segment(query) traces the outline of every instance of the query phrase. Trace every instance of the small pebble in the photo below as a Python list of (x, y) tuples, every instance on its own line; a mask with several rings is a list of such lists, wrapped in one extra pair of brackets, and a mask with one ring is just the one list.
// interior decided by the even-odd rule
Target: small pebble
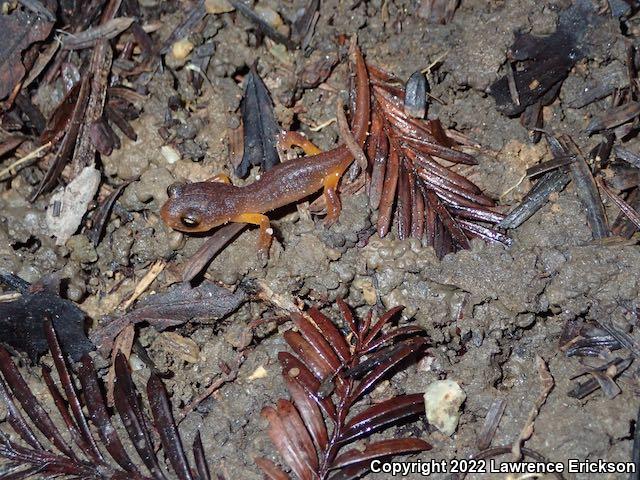
[(456, 431), (461, 413), (460, 408), (462, 404), (466, 399), (466, 395), (460, 386), (455, 381), (449, 380), (441, 380), (430, 383), (427, 387), (424, 394), (426, 416), (428, 421), (444, 434), (450, 436)]

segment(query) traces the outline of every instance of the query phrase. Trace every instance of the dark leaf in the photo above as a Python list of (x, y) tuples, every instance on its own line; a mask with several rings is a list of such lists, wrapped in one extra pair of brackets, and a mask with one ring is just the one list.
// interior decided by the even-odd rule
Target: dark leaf
[(594, 179), (591, 171), (583, 156), (580, 153), (576, 145), (570, 137), (562, 135), (559, 139), (564, 148), (567, 153), (575, 156), (576, 160), (570, 164), (570, 169), (572, 177), (578, 196), (586, 211), (587, 220), (592, 232), (593, 239), (600, 239), (609, 236), (609, 230), (603, 205)]
[(276, 409), (269, 407), (263, 407), (261, 415), (269, 421), (269, 436), (283, 458), (297, 476), (302, 480), (310, 480), (315, 476), (313, 471), (305, 460), (304, 455), (291, 437), (291, 433), (286, 427)]
[(547, 173), (542, 176), (525, 196), (520, 204), (509, 213), (498, 225), (500, 228), (516, 228), (522, 224), (536, 212), (545, 204), (552, 193), (560, 191), (569, 183), (569, 177), (566, 171), (559, 169)]
[(233, 312), (246, 300), (246, 293), (241, 289), (232, 292), (209, 281), (204, 281), (200, 286), (193, 288), (187, 283), (183, 283), (170, 287), (166, 292), (149, 296), (145, 301), (141, 302), (136, 309), (117, 319), (112, 320), (93, 331), (91, 337), (101, 350), (110, 351), (115, 338), (125, 326), (146, 321), (160, 330), (187, 322), (207, 323), (221, 319)]
[(276, 147), (278, 135), (280, 131), (273, 109), (273, 104), (268, 89), (258, 74), (254, 64), (245, 80), (245, 86), (244, 97), (241, 105), (244, 131), (244, 154), (241, 162), (236, 169), (236, 174), (241, 178), (245, 178), (248, 174), (250, 166), (260, 166), (263, 171), (267, 171), (280, 162), (278, 152)]
[(329, 417), (335, 419), (336, 415), (335, 407), (330, 398), (326, 397), (319, 398), (318, 393), (320, 386), (320, 382), (299, 359), (287, 352), (279, 352), (278, 358), (283, 368), (283, 376), (287, 377), (301, 386), (305, 391), (323, 410)]
[(193, 445), (193, 449), (194, 461), (195, 462), (199, 478), (199, 480), (210, 480), (210, 473), (205, 454), (200, 432), (198, 431), (195, 437)]
[(361, 380), (356, 389), (352, 392), (351, 397), (354, 401), (377, 384), (388, 372), (410, 355), (420, 350), (426, 345), (427, 341), (423, 338), (418, 337), (414, 339), (406, 341), (400, 344), (397, 350), (383, 363), (378, 366)]
[(10, 14), (0, 14), (0, 30), (3, 34), (3, 43), (0, 47), (0, 99), (7, 97), (24, 76), (25, 70), (22, 60), (22, 52), (33, 43), (46, 39), (50, 33), (53, 23), (44, 21), (36, 16), (17, 9)]
[(262, 471), (265, 476), (266, 480), (290, 480), (290, 477), (287, 475), (278, 467), (271, 461), (265, 458), (258, 457), (254, 459), (255, 462)]
[(366, 436), (383, 427), (396, 423), (405, 418), (424, 412), (424, 398), (423, 394), (410, 394), (397, 396), (371, 407), (351, 418), (346, 425), (346, 429), (340, 438), (340, 442), (348, 442), (362, 436)]
[(44, 326), (49, 347), (57, 373), (64, 390), (66, 398), (74, 418), (76, 428), (79, 433), (79, 445), (89, 456), (93, 461), (103, 461), (102, 455), (99, 450), (91, 434), (87, 420), (84, 415), (80, 401), (76, 392), (75, 387), (51, 321), (47, 319)]
[(116, 380), (114, 394), (115, 405), (135, 449), (154, 479), (161, 480), (165, 478), (159, 465), (145, 417), (130, 374), (126, 359), (120, 352), (116, 357), (115, 364)]
[(164, 451), (170, 462), (176, 474), (180, 480), (192, 480), (191, 470), (186, 457), (178, 430), (171, 410), (171, 406), (165, 386), (158, 376), (154, 373), (152, 373), (147, 384), (147, 394), (151, 411), (154, 419), (154, 424), (158, 432)]
[(417, 71), (412, 74), (407, 82), (405, 89), (404, 102), (404, 107), (405, 111), (409, 116), (421, 119), (425, 117), (427, 105), (427, 93), (428, 89), (426, 77), (421, 71)]
[(73, 451), (66, 442), (46, 411), (38, 401), (30, 389), (6, 350), (0, 346), (0, 371), (10, 387), (15, 397), (38, 430), (44, 434), (46, 438), (50, 440), (57, 449), (71, 459), (77, 460), (77, 457)]
[(297, 353), (299, 357), (304, 359), (304, 362), (317, 379), (321, 381), (330, 376), (335, 371), (327, 360), (317, 353), (308, 341), (304, 339), (300, 333), (289, 330), (284, 334), (284, 338), (291, 348)]
[(325, 451), (328, 444), (328, 435), (322, 414), (318, 406), (313, 397), (309, 396), (302, 386), (290, 376), (285, 375), (284, 380), (296, 408), (308, 429), (311, 436), (318, 451)]
[[(45, 291), (31, 293), (23, 290), (21, 297), (13, 301), (0, 303), (0, 341), (18, 350), (25, 352), (34, 361), (47, 350), (47, 341), (43, 327), (45, 318), (51, 319), (60, 339), (62, 348), (65, 354), (76, 360), (89, 351), (93, 350), (93, 346), (84, 332), (85, 314), (72, 302), (61, 298), (56, 294)], [(0, 272), (0, 282), (11, 286), (24, 281), (7, 272)]]
[(93, 363), (89, 355), (84, 355), (81, 361), (81, 366), (78, 372), (78, 377), (81, 383), (86, 405), (92, 422), (97, 428), (100, 437), (108, 452), (125, 471), (140, 474), (131, 460), (122, 444), (110, 419), (98, 381)]
[(586, 132), (590, 134), (596, 132), (613, 128), (628, 122), (640, 114), (640, 102), (629, 102), (618, 107), (613, 108), (608, 111), (603, 116), (594, 117), (586, 128)]
[(278, 43), (285, 45), (289, 50), (293, 50), (295, 46), (294, 42), (280, 33), (250, 8), (245, 5), (242, 1), (236, 0), (229, 0), (230, 4), (250, 21), (266, 36)]
[(299, 413), (291, 402), (280, 398), (277, 403), (277, 411), (280, 418), (306, 465), (313, 471), (317, 471), (319, 464), (317, 454), (311, 437)]
[[(317, 327), (322, 333), (324, 337), (329, 343), (342, 362), (347, 362), (350, 357), (349, 347), (343, 336), (330, 319), (315, 308), (311, 307), (307, 313), (308, 313), (315, 323)], [(348, 310), (348, 306), (340, 299), (338, 303), (346, 318), (345, 312), (343, 309), (343, 304)], [(351, 318), (350, 310), (348, 314)]]
[(366, 347), (372, 342), (381, 331), (384, 326), (400, 312), (405, 308), (402, 306), (396, 306), (384, 313), (376, 323), (370, 330), (367, 335), (363, 343)]
[(364, 451), (356, 450), (350, 450), (338, 456), (332, 464), (331, 469), (343, 468), (352, 465), (364, 462), (369, 462), (377, 458), (404, 453), (418, 452), (432, 449), (430, 444), (420, 439), (413, 439), (407, 438), (405, 439), (396, 439), (384, 440), (368, 444)]
[(310, 345), (315, 351), (334, 371), (340, 369), (341, 365), (341, 360), (338, 358), (325, 337), (320, 332), (307, 318), (300, 314), (292, 314), (291, 318), (293, 322)]

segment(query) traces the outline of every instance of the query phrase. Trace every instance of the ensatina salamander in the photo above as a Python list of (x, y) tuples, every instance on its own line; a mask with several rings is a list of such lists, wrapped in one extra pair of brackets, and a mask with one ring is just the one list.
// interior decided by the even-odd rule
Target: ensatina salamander
[[(336, 190), (340, 178), (355, 158), (344, 144), (331, 150), (280, 164), (263, 174), (253, 183), (243, 186), (235, 186), (227, 181), (211, 181), (171, 185), (168, 190), (169, 198), (161, 210), (161, 217), (170, 228), (185, 232), (204, 232), (229, 222), (239, 222), (260, 225), (259, 245), (262, 250), (267, 249), (271, 239), (268, 218), (265, 213), (302, 199), (323, 188), (327, 206), (326, 224), (332, 224), (340, 213), (340, 203)], [(360, 146), (364, 145), (367, 134), (370, 114), (370, 96), (367, 70), (360, 50), (354, 46), (352, 50), (356, 68), (356, 91), (355, 110), (352, 126), (353, 136)]]

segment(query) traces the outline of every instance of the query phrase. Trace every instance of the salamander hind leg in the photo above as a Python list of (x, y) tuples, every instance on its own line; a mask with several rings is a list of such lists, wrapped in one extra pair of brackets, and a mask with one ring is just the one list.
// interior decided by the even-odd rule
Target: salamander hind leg
[(330, 173), (324, 180), (324, 192), (323, 192), (326, 203), (327, 214), (324, 221), (325, 226), (328, 227), (335, 223), (339, 216), (341, 209), (341, 203), (337, 191), (338, 184), (342, 174), (342, 171), (337, 170)]
[(259, 226), (258, 255), (266, 259), (267, 258), (272, 239), (272, 231), (270, 227), (269, 219), (266, 215), (255, 213), (245, 213), (237, 216), (232, 219), (233, 222), (246, 223), (257, 225)]

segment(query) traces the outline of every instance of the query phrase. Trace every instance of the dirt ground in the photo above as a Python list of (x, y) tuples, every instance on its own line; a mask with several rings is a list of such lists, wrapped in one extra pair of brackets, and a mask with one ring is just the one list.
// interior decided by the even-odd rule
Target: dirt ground
[[(409, 458), (422, 460), (464, 458), (476, 452), (476, 440), (492, 401), (503, 398), (507, 405), (492, 445), (508, 445), (517, 438), (541, 390), (535, 356), (545, 359), (556, 384), (536, 419), (534, 433), (525, 445), (552, 461), (576, 459), (630, 461), (638, 402), (635, 365), (618, 381), (623, 393), (609, 400), (599, 391), (580, 401), (567, 395), (590, 359), (567, 358), (558, 345), (566, 321), (606, 319), (634, 336), (640, 284), (640, 248), (632, 242), (594, 242), (572, 184), (536, 214), (512, 233), (513, 246), (507, 249), (473, 240), (471, 249), (437, 259), (432, 249), (415, 242), (373, 236), (365, 247), (357, 246), (358, 234), (376, 222), (364, 196), (344, 197), (340, 222), (328, 229), (302, 209), (289, 208), (274, 219), (277, 240), (265, 267), (255, 254), (256, 230), (245, 231), (208, 266), (207, 277), (233, 287), (258, 279), (279, 295), (321, 305), (328, 315), (339, 318), (335, 300), (342, 297), (361, 315), (371, 307), (405, 305), (402, 322), (418, 324), (427, 330), (431, 343), (424, 359), (394, 377), (373, 395), (422, 392), (432, 380), (454, 379), (466, 393), (458, 430), (449, 438), (424, 422), (396, 428), (419, 435), (434, 445), (431, 451)], [(185, 82), (185, 68), (166, 69), (152, 77), (143, 113), (133, 124), (139, 140), (122, 139), (122, 148), (102, 160), (103, 177), (112, 186), (137, 176), (116, 203), (131, 216), (115, 212), (97, 249), (82, 234), (75, 235), (63, 246), (56, 246), (45, 225), (47, 195), (30, 204), (28, 170), (0, 187), (0, 265), (31, 282), (54, 271), (71, 280), (66, 294), (94, 319), (99, 319), (125, 300), (153, 262), (163, 257), (170, 262), (144, 295), (161, 291), (177, 280), (181, 267), (206, 239), (172, 232), (157, 216), (168, 186), (176, 180), (202, 180), (220, 172), (233, 173), (228, 163), (228, 129), (238, 125), (242, 90), (236, 79), (255, 61), (275, 101), (277, 117), (283, 128), (298, 127), (322, 148), (332, 148), (339, 138), (334, 124), (314, 133), (309, 127), (334, 117), (335, 93), (348, 85), (346, 61), (338, 65), (325, 84), (332, 88), (307, 89), (293, 111), (290, 96), (298, 70), (312, 60), (337, 53), (338, 35), (356, 35), (367, 60), (403, 78), (443, 57), (431, 84), (432, 94), (444, 103), (432, 103), (429, 114), (482, 144), (478, 166), (468, 169), (469, 177), (508, 210), (532, 185), (526, 180), (514, 188), (527, 168), (551, 157), (545, 143), (531, 144), (519, 120), (500, 114), (486, 88), (504, 73), (505, 54), (517, 30), (539, 35), (553, 33), (559, 11), (570, 2), (525, 0), (499, 1), (463, 0), (449, 25), (429, 25), (416, 14), (417, 0), (323, 1), (309, 57), (267, 43), (256, 48), (248, 21), (231, 13), (208, 17), (203, 36), (217, 44), (201, 97)], [(276, 355), (287, 348), (281, 334), (290, 324), (260, 326), (238, 376), (201, 404), (179, 425), (188, 445), (199, 429), (211, 466), (227, 479), (262, 479), (253, 457), (279, 458), (266, 433), (267, 422), (260, 416), (261, 407), (287, 396)], [(219, 324), (178, 326), (175, 331), (198, 344), (197, 361), (186, 361), (155, 328), (141, 327), (140, 340), (159, 369), (174, 373), (166, 381), (174, 407), (183, 407), (220, 375), (220, 362), (234, 363), (249, 321), (276, 313), (271, 305), (252, 300)], [(608, 106), (606, 99), (577, 110), (565, 106), (604, 76), (618, 71), (619, 87), (625, 83), (625, 43), (638, 41), (632, 32), (623, 37), (618, 21), (605, 14), (587, 39), (588, 55), (570, 72), (557, 101), (543, 110), (546, 130), (570, 134), (585, 152), (590, 150), (602, 137), (583, 134), (590, 118)], [(157, 130), (165, 120), (168, 99), (178, 94), (186, 106), (171, 114), (179, 120), (173, 128), (180, 158), (171, 164), (159, 150), (164, 143)], [(184, 16), (184, 8), (160, 8), (162, 25), (157, 35), (164, 39)], [(262, 0), (258, 3), (290, 17), (307, 2)], [(569, 474), (565, 478), (629, 478), (625, 475)], [(142, 363), (135, 377), (142, 382), (150, 372)], [(165, 2), (145, 1), (149, 13)], [(261, 379), (250, 376), (261, 366), (267, 370)], [(629, 140), (624, 147), (637, 151), (638, 140)], [(367, 479), (389, 478), (383, 474), (368, 474)]]

